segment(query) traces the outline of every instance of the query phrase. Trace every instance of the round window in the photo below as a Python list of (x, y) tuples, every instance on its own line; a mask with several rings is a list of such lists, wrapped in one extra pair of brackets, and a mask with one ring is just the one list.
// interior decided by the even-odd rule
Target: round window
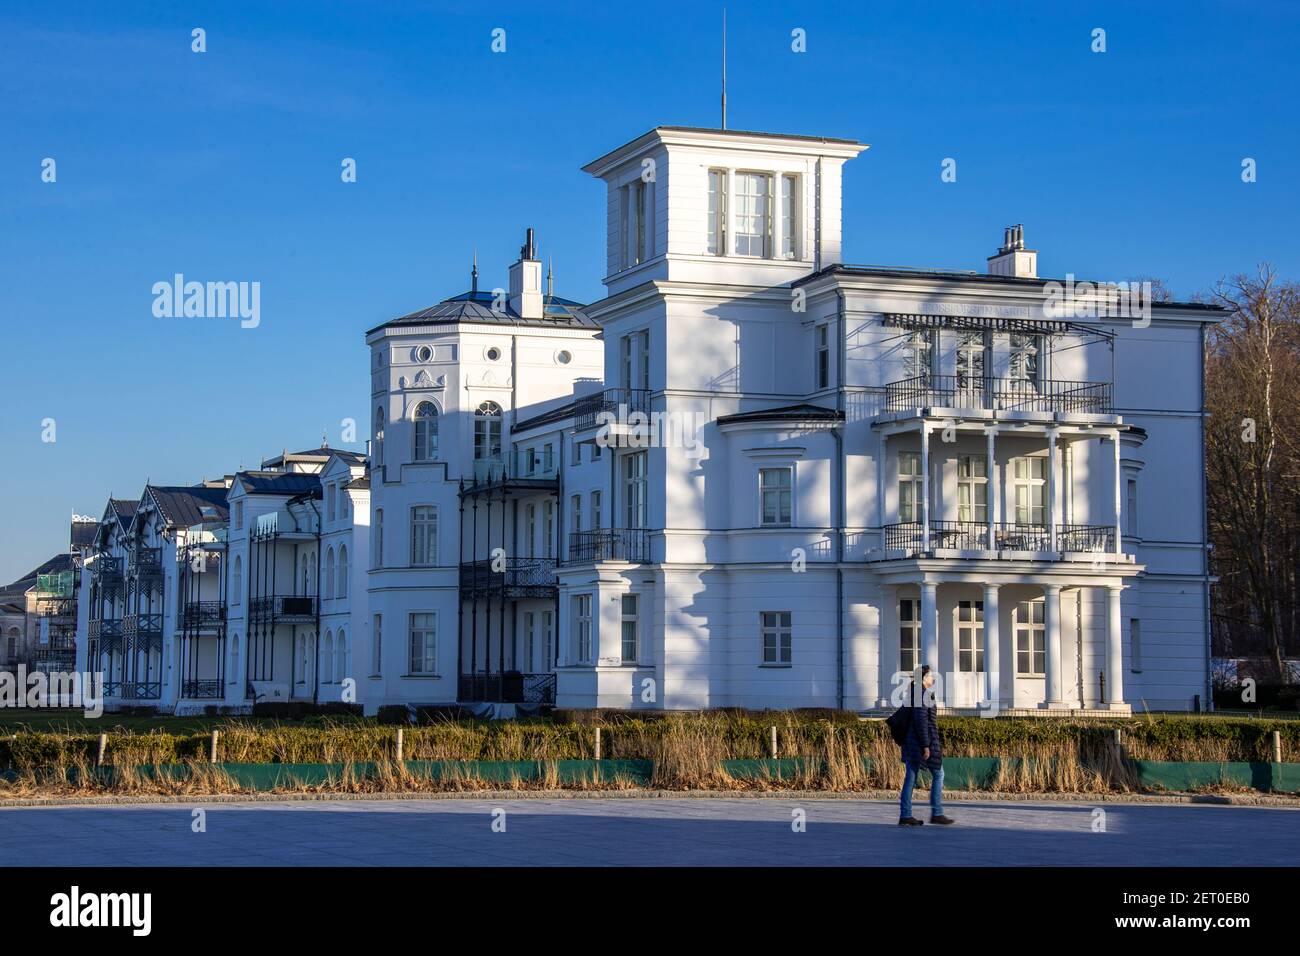
[(486, 351), (487, 358), (491, 361), (498, 361), (501, 357), (501, 350), (496, 347), (491, 347)]
[(556, 357), (559, 364), (568, 364), (572, 361), (572, 356), (570, 352), (566, 350), (559, 352)]
[(423, 362), (429, 362), (433, 357), (433, 351), (431, 347), (427, 346), (421, 346), (417, 349), (416, 353), (418, 361)]

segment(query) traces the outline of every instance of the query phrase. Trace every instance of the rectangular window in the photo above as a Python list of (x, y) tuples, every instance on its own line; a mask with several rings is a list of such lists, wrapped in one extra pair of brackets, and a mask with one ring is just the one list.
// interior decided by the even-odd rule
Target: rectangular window
[(336, 487), (332, 484), (326, 488), (327, 516), (327, 521), (334, 521), (336, 517), (336, 496), (337, 494)]
[(716, 255), (726, 255), (726, 208), (727, 174), (725, 170), (711, 169), (708, 173), (708, 233), (707, 252)]
[(525, 652), (524, 671), (532, 672), (536, 659), (536, 613), (528, 610), (524, 615)]
[(816, 328), (816, 389), (824, 389), (829, 387), (829, 368), (830, 358), (828, 326), (824, 324)]
[(762, 662), (767, 665), (789, 665), (792, 661), (792, 614), (788, 610), (778, 612), (761, 612)]
[(919, 602), (911, 599), (902, 599), (899, 603), (899, 623), (900, 671), (910, 673), (916, 670), (920, 657), (920, 619)]
[(437, 564), (437, 510), (435, 506), (416, 506), (411, 509), (411, 566), (430, 566)]
[(536, 544), (536, 532), (537, 528), (536, 515), (536, 504), (530, 503), (525, 506), (525, 531), (527, 552), (527, 557), (534, 558), (537, 556)]
[(1127, 513), (1127, 535), (1134, 537), (1138, 536), (1138, 488), (1136, 479), (1129, 478), (1126, 482), (1126, 498), (1125, 505)]
[(640, 657), (639, 596), (635, 594), (626, 594), (621, 597), (621, 658), (624, 663), (637, 663)]
[(798, 176), (786, 174), (781, 176), (780, 208), (782, 239), (781, 257), (787, 259), (797, 259), (799, 226), (798, 209)]
[(630, 184), (630, 202), (629, 243), (630, 265), (635, 265), (645, 261), (646, 195), (646, 183), (638, 178)]
[(1028, 677), (1040, 677), (1045, 675), (1045, 637), (1044, 620), (1045, 606), (1043, 600), (1018, 603), (1015, 612), (1013, 626), (1015, 636), (1016, 656), (1016, 675)]
[(959, 601), (957, 610), (958, 650), (959, 671), (977, 673), (984, 672), (984, 642), (983, 601)]
[(602, 495), (601, 491), (591, 491), (591, 530), (600, 530), (602, 526)]
[(543, 612), (542, 618), (543, 622), (542, 637), (544, 645), (545, 672), (550, 672), (554, 670), (555, 662), (555, 649), (554, 612), (548, 610)]
[(1140, 620), (1132, 617), (1129, 621), (1130, 643), (1130, 668), (1132, 672), (1139, 674), (1142, 670), (1142, 652)]
[(1047, 459), (1043, 457), (1023, 457), (1012, 459), (1013, 489), (1015, 512), (1015, 522), (1022, 526), (1042, 526), (1045, 520), (1045, 488)]
[(436, 642), (436, 613), (411, 613), (410, 618), (410, 674), (433, 674), (437, 673)]
[(923, 331), (917, 331), (910, 334), (904, 347), (903, 358), (903, 379), (914, 379), (918, 378), (929, 381), (932, 369), (931, 360), (931, 334)]
[(372, 556), (372, 568), (383, 568), (384, 552), (384, 536), (383, 509), (376, 509), (374, 513), (374, 546)]
[(921, 468), (921, 454), (914, 452), (900, 452), (898, 457), (899, 473), (898, 485), (899, 497), (899, 521), (903, 523), (919, 522), (921, 518), (922, 483)]
[(965, 455), (958, 458), (958, 521), (985, 523), (988, 519), (988, 502), (987, 459), (983, 456)]
[(238, 530), (243, 528), (244, 518), (244, 501), (238, 501), (235, 506), (235, 528)]
[(736, 203), (735, 230), (736, 254), (742, 256), (771, 257), (770, 239), (772, 230), (772, 189), (771, 178), (767, 173), (741, 172), (736, 174)]
[(582, 532), (582, 497), (579, 493), (571, 496), (571, 532)]
[(547, 499), (543, 504), (543, 512), (544, 556), (549, 559), (555, 557), (555, 506), (553, 501)]
[(372, 650), (372, 673), (377, 676), (382, 673), (382, 615), (376, 613), (373, 617)]
[(1041, 345), (1041, 336), (1013, 333), (1010, 336), (1010, 352), (1009, 378), (1015, 382), (1036, 384), (1039, 377), (1039, 357)]
[[(969, 393), (982, 393), (984, 387), (985, 351), (984, 334), (976, 332), (961, 332), (957, 345), (956, 360), (957, 388)], [(983, 404), (970, 396), (963, 400), (964, 404)]]
[(572, 629), (574, 644), (572, 651), (576, 663), (590, 663), (592, 655), (592, 596), (588, 594), (573, 595), (571, 599)]
[(790, 526), (792, 521), (792, 468), (788, 467), (760, 469), (761, 523), (763, 527), (779, 527)]
[(646, 527), (646, 488), (647, 478), (646, 474), (647, 454), (644, 450), (624, 456), (623, 463), (624, 490), (626, 507), (625, 512), (626, 522), (625, 527), (629, 529), (640, 529)]

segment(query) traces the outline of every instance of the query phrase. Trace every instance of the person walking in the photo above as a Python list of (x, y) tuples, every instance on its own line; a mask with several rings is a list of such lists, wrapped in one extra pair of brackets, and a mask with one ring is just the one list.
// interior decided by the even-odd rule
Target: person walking
[(912, 816), (912, 796), (918, 772), (924, 767), (930, 771), (932, 778), (930, 791), (931, 823), (941, 825), (952, 825), (955, 821), (944, 814), (942, 803), (942, 790), (944, 775), (942, 763), (942, 738), (938, 728), (935, 702), (928, 692), (936, 681), (929, 665), (922, 665), (919, 690), (914, 679), (909, 689), (910, 720), (906, 735), (901, 744), (901, 759), (905, 767), (905, 775), (900, 796), (900, 826), (921, 826), (924, 822)]

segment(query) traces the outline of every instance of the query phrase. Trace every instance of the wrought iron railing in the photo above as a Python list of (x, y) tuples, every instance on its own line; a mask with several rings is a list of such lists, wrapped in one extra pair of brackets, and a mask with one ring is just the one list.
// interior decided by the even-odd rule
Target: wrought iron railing
[(282, 595), (255, 598), (250, 603), (250, 617), (263, 619), (268, 618), (315, 617), (317, 605), (317, 596), (296, 596)]
[(113, 557), (101, 555), (96, 557), (91, 566), (91, 572), (92, 580), (104, 587), (110, 584), (116, 585), (121, 583), (123, 575), (123, 563), (121, 557)]
[(123, 623), (121, 618), (90, 620), (88, 627), (88, 635), (91, 640), (98, 640), (108, 638), (121, 637), (123, 633)]
[(105, 680), (102, 685), (102, 694), (106, 697), (119, 697), (121, 694), (122, 681), (111, 681)]
[(900, 411), (927, 407), (981, 409), (1088, 414), (1113, 414), (1112, 383), (1051, 380), (998, 379), (961, 375), (922, 375), (885, 385), (885, 411)]
[(554, 704), (556, 697), (556, 673), (535, 673), (507, 672), (503, 674), (461, 674), (458, 678), (458, 700), (465, 703), (521, 703)]
[(1076, 552), (1095, 552), (1110, 553), (1115, 551), (1115, 527), (1111, 525), (1103, 526), (1064, 524), (1057, 527), (1057, 550)]
[[(993, 525), (993, 550), (1036, 552), (1112, 552), (1115, 545), (1115, 527), (1058, 523), (1055, 549), (1048, 525), (996, 521)], [(989, 524), (984, 522), (935, 520), (930, 527), (929, 550), (989, 550)], [(885, 525), (884, 530), (884, 547), (886, 551), (924, 552), (925, 546), (923, 526), (918, 521)]]
[(129, 574), (139, 577), (157, 576), (161, 574), (161, 549), (140, 547), (130, 552), (128, 567)]
[(611, 388), (594, 395), (579, 399), (574, 405), (575, 428), (581, 430), (597, 426), (609, 418), (602, 418), (602, 413), (607, 413), (624, 422), (633, 412), (648, 413), (650, 405), (650, 390), (637, 388)]
[(465, 589), (482, 590), (503, 589), (508, 590), (546, 588), (556, 587), (556, 560), (552, 558), (502, 558), (499, 562), (490, 559), (461, 563), (460, 568), (460, 588)]
[(161, 681), (122, 681), (120, 687), (120, 692), (118, 696), (122, 699), (127, 700), (157, 699), (161, 697)]
[(160, 638), (163, 630), (163, 617), (161, 613), (141, 613), (143, 614), (127, 615), (122, 620), (122, 628), (124, 636), (128, 638)]
[(189, 699), (220, 699), (223, 695), (222, 682), (218, 679), (190, 679), (182, 682), (182, 697)]
[(224, 603), (219, 601), (190, 601), (183, 605), (181, 620), (182, 625), (189, 628), (195, 628), (218, 627), (225, 621), (226, 611)]
[(604, 529), (570, 533), (569, 563), (588, 563), (604, 561), (649, 562), (649, 538), (647, 529)]

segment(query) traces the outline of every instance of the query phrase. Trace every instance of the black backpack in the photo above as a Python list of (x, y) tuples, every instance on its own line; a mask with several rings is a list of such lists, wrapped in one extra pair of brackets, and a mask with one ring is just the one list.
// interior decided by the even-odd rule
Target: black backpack
[(900, 707), (885, 720), (895, 743), (901, 746), (906, 742), (910, 728), (912, 717), (912, 707), (904, 705)]

